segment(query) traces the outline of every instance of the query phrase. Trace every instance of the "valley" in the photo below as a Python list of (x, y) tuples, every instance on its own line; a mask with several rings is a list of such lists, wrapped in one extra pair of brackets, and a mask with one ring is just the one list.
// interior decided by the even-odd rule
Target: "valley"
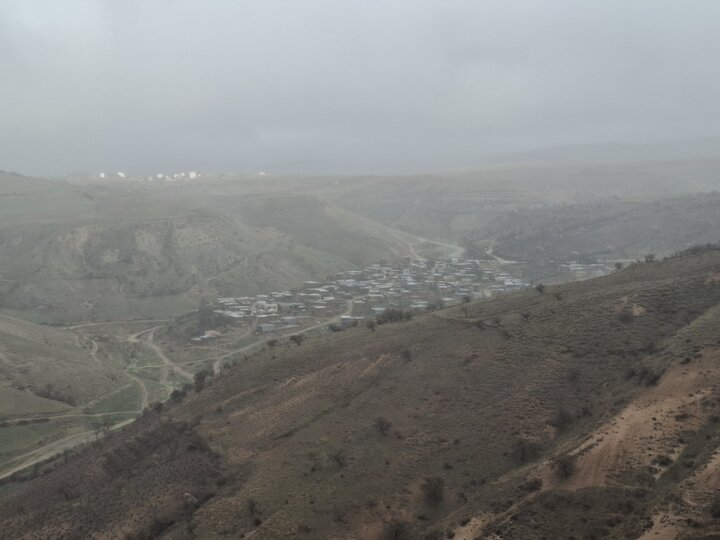
[[(717, 527), (711, 516), (715, 457), (720, 444), (717, 351), (720, 258), (715, 250), (632, 266), (604, 277), (537, 290), (532, 288), (492, 299), (416, 315), (410, 321), (382, 323), (373, 330), (361, 327), (268, 347), (223, 370), (132, 423), (117, 430), (24, 487), (5, 484), (12, 494), (0, 500), (0, 517), (13, 534), (44, 535), (50, 530), (77, 535), (161, 534), (169, 538), (241, 536), (272, 538), (287, 536), (372, 538), (392, 533), (411, 538), (430, 533), (468, 538), (555, 536), (564, 530), (631, 538), (666, 529), (681, 537), (699, 530), (710, 536)], [(140, 345), (149, 345), (154, 333), (151, 326), (134, 335)], [(76, 513), (77, 503), (91, 506), (92, 512)]]
[[(481, 175), (452, 175), (442, 179), (442, 196), (416, 178), (308, 179), (219, 177), (176, 185), (136, 182), (58, 184), (68, 201), (78, 199), (87, 214), (44, 210), (29, 178), (26, 207), (40, 212), (31, 220), (11, 220), (0, 227), (0, 335), (0, 511), (18, 534), (26, 527), (12, 517), (17, 499), (47, 481), (63, 487), (65, 501), (85, 500), (95, 482), (149, 497), (172, 497), (148, 513), (126, 498), (106, 507), (122, 519), (116, 530), (107, 516), (105, 530), (88, 521), (60, 524), (53, 512), (64, 513), (62, 501), (50, 498), (42, 521), (71, 535), (146, 535), (159, 527), (168, 537), (184, 538), (186, 528), (208, 538), (251, 534), (259, 538), (316, 534), (365, 539), (432, 531), (461, 538), (510, 537), (552, 536), (570, 526), (596, 530), (551, 512), (557, 504), (597, 505), (598, 516), (607, 516), (609, 498), (643, 500), (612, 534), (618, 536), (687, 529), (678, 517), (692, 510), (703, 527), (712, 527), (707, 515), (713, 455), (700, 447), (700, 437), (714, 441), (715, 372), (711, 360), (715, 346), (710, 328), (716, 321), (714, 229), (715, 193), (645, 202), (564, 192), (561, 186), (500, 197)], [(407, 187), (419, 185), (434, 202), (443, 197), (442, 213), (407, 211)], [(684, 494), (679, 506), (667, 506), (652, 495), (663, 490)], [(177, 507), (177, 489), (204, 501), (191, 509)], [(100, 469), (62, 476), (88, 459), (99, 459)], [(243, 513), (248, 500), (263, 506), (237, 521), (223, 507)], [(160, 476), (146, 487), (137, 486), (131, 478), (151, 472)], [(678, 257), (662, 259), (692, 245), (695, 237), (709, 244)], [(434, 503), (427, 498), (428, 482), (442, 482)], [(269, 457), (284, 464), (282, 471), (263, 468)], [(362, 423), (340, 433), (348, 414)], [(565, 479), (557, 471), (561, 461), (574, 472)], [(282, 504), (278, 493), (293, 491), (294, 499)], [(468, 185), (479, 186), (477, 198), (467, 196)], [(433, 381), (434, 390), (425, 395), (422, 381)], [(384, 200), (363, 203), (370, 192)], [(164, 461), (165, 472), (146, 467)], [(201, 451), (187, 454), (183, 441)], [(121, 456), (138, 455), (136, 465)]]
[(720, 540), (720, 131), (720, 2), (426, 1), (347, 2), (307, 0), (141, 2), (1, 0), (0, 10), (0, 540)]

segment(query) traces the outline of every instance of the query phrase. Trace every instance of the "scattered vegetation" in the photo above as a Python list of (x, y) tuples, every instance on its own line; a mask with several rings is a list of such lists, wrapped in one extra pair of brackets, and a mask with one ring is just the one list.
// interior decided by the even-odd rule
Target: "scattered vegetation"
[(399, 309), (389, 308), (382, 312), (376, 319), (376, 324), (381, 325), (386, 323), (390, 323), (402, 321), (407, 321), (413, 318), (414, 315), (412, 311), (403, 310)]

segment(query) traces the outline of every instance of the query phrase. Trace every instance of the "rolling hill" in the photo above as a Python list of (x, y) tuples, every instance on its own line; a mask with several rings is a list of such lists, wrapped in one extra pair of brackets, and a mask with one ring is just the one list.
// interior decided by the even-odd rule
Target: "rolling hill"
[(612, 197), (632, 201), (652, 201), (720, 189), (720, 162), (712, 159), (662, 160), (610, 162), (592, 161), (572, 163), (512, 164), (487, 166), (473, 170), (400, 177), (331, 178), (284, 185), (282, 180), (276, 181), (286, 189), (303, 189), (377, 222), (417, 235), (458, 241), (466, 237), (487, 237), (504, 213), (514, 210), (520, 212), (548, 205), (587, 203)]
[(649, 252), (663, 257), (697, 244), (716, 243), (720, 234), (720, 192), (711, 192), (650, 202), (607, 200), (601, 202), (530, 209), (510, 214), (500, 219), (489, 234), (494, 240), (496, 253), (506, 258), (534, 261), (551, 259), (567, 261), (581, 257), (598, 257), (610, 259), (635, 259)]
[(166, 361), (137, 338), (167, 319), (193, 311), (220, 296), (240, 296), (284, 290), (383, 258), (391, 260), (411, 252), (407, 239), (346, 210), (319, 203), (312, 195), (304, 196), (301, 205), (279, 195), (270, 204), (242, 198), (174, 190), (158, 192), (143, 186), (102, 185), (81, 187), (4, 173), (0, 174), (0, 427), (0, 470), (18, 466), (93, 434), (93, 424), (102, 421), (117, 425), (138, 414), (151, 400), (162, 399), (193, 376), (189, 371), (167, 370)]
[(13, 415), (23, 412), (54, 412), (91, 399), (102, 393), (115, 385), (115, 378), (93, 360), (90, 354), (73, 335), (67, 332), (0, 315), (0, 392), (3, 405), (1, 416)]
[(0, 519), (9, 537), (200, 538), (555, 538), (570, 531), (575, 537), (646, 538), (664, 537), (711, 538), (720, 534), (719, 508), (720, 389), (720, 252), (712, 250), (631, 267), (603, 278), (520, 293), (426, 314), (409, 321), (348, 330), (299, 344), (279, 344), (248, 358), (144, 416), (27, 483), (7, 483), (0, 499)]
[(140, 187), (128, 188), (113, 186), (79, 188), (59, 183), (4, 175), (0, 177), (0, 201), (9, 207), (0, 220), (0, 308), (7, 314), (39, 322), (55, 323), (162, 318), (188, 311), (218, 295), (260, 293), (297, 286), (306, 280), (315, 279), (382, 259), (392, 260), (409, 253), (408, 242), (398, 238), (398, 233), (344, 210), (323, 204), (311, 196), (283, 198), (238, 200), (230, 195), (205, 197), (179, 190), (157, 192)]
[[(571, 151), (572, 159), (563, 159), (564, 152), (543, 154), (541, 159), (525, 160), (515, 156), (471, 169), (408, 175), (313, 176), (219, 174), (208, 173), (195, 183), (149, 184), (144, 191), (164, 200), (191, 200), (232, 213), (244, 207), (250, 214), (254, 214), (261, 200), (282, 196), (288, 198), (310, 196), (334, 208), (341, 208), (370, 220), (376, 229), (381, 225), (423, 237), (459, 241), (465, 238), (485, 238), (507, 211), (518, 211), (550, 205), (589, 203), (614, 197), (624, 201), (653, 201), (720, 189), (720, 162), (715, 156), (716, 140), (698, 146), (698, 151), (671, 151), (661, 145), (645, 151), (640, 147), (611, 148), (601, 151)], [(92, 178), (76, 178), (72, 180), (93, 193), (103, 188)], [(125, 189), (136, 189), (143, 184), (144, 177), (123, 183)], [(270, 208), (265, 201), (265, 207), (274, 212), (281, 207), (279, 203)]]

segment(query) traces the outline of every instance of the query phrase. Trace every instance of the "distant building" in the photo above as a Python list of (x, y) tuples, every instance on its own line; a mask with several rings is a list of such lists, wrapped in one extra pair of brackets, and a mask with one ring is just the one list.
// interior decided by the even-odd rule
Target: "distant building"
[(361, 322), (365, 320), (365, 318), (360, 316), (356, 316), (342, 315), (341, 318), (341, 326), (344, 328), (348, 328)]

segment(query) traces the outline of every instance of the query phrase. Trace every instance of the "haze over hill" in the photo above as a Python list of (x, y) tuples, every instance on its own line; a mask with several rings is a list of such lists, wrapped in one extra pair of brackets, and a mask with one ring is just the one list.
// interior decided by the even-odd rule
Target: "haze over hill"
[(720, 229), (720, 2), (532, 0), (232, 1), (1, 0), (0, 13), (0, 171), (0, 196), (0, 540), (150, 539), (511, 540), (581, 539), (707, 540), (720, 538)]
[(610, 163), (634, 161), (673, 161), (717, 159), (720, 154), (720, 137), (709, 137), (701, 139), (681, 140), (670, 140), (661, 142), (641, 144), (623, 144), (619, 143), (593, 144), (579, 144), (540, 148), (531, 151), (500, 154), (486, 157), (483, 161), (498, 164), (530, 164), (548, 163), (552, 164), (569, 163)]
[(8, 206), (0, 224), (0, 309), (38, 321), (61, 322), (162, 318), (196, 308), (200, 301), (236, 292), (255, 293), (274, 288), (295, 287), (303, 282), (381, 259), (392, 259), (409, 253), (407, 243), (397, 233), (341, 209), (329, 207), (312, 197), (276, 197), (235, 200), (229, 195), (196, 199), (194, 193), (171, 194), (135, 189), (110, 188), (86, 189), (6, 174), (0, 178), (0, 199)]
[(496, 223), (495, 252), (511, 259), (540, 260), (544, 259), (569, 260), (581, 258), (634, 259), (646, 254), (666, 256), (694, 245), (716, 242), (720, 228), (720, 193), (716, 192), (659, 200), (651, 202), (608, 200), (602, 202), (548, 207), (506, 215)]

